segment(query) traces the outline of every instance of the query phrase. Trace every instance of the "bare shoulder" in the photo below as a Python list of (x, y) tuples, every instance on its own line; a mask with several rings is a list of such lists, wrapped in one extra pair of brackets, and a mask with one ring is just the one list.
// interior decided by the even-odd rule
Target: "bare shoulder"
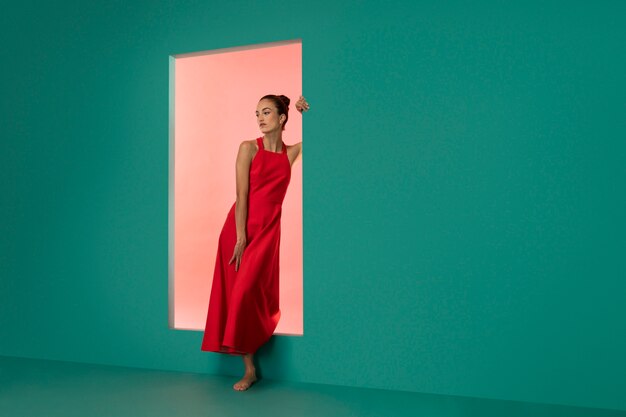
[(301, 151), (302, 147), (302, 142), (298, 142), (298, 143), (291, 145), (287, 145), (287, 151), (295, 152), (299, 153)]
[(243, 140), (240, 144), (240, 149), (245, 151), (256, 150), (258, 146), (257, 145), (256, 140)]
[(240, 144), (240, 150), (245, 151), (243, 152), (254, 154), (258, 149), (258, 145), (256, 140), (243, 140)]
[(258, 149), (258, 147), (256, 143), (256, 140), (244, 140), (240, 143), (239, 148), (239, 155), (245, 159), (249, 160), (253, 159), (252, 158), (256, 153)]

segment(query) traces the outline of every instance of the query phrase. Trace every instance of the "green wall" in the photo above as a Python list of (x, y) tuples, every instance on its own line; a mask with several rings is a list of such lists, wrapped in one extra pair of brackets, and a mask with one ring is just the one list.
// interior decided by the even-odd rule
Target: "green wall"
[(276, 336), (259, 353), (263, 376), (287, 380), (620, 409), (626, 409), (626, 368), (625, 195), (626, 2), (540, 2), (506, 6), (501, 2), (319, 2), (77, 1), (54, 2), (4, 2), (0, 28), (3, 48), (1, 132), (1, 209), (0, 355), (237, 375), (244, 369), (240, 359), (200, 351), (201, 332), (168, 329), (168, 55), (298, 38), (303, 42), (303, 92), (313, 109), (304, 116), (304, 337)]

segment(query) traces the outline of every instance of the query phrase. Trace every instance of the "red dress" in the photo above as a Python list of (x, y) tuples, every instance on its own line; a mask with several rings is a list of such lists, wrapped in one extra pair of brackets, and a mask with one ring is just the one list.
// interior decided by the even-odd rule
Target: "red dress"
[(236, 259), (230, 264), (237, 237), (235, 215), (236, 202), (231, 207), (220, 235), (205, 327), (201, 350), (238, 355), (253, 353), (271, 337), (281, 316), (279, 305), (279, 255), (282, 205), (291, 177), (291, 167), (283, 141), (281, 153), (264, 150), (263, 137), (256, 138), (259, 149), (251, 162), (249, 178), (248, 209), (246, 231), (247, 245), (244, 249), (239, 269), (235, 271)]

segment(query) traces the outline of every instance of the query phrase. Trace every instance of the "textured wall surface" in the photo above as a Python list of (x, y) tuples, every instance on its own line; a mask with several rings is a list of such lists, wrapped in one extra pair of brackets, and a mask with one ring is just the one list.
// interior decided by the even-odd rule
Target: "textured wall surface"
[(243, 372), (241, 360), (200, 351), (201, 332), (168, 329), (168, 56), (174, 54), (298, 38), (303, 38), (303, 92), (312, 106), (303, 121), (306, 161), (303, 167), (304, 337), (275, 336), (258, 354), (264, 376), (269, 378), (491, 398), (626, 409), (626, 376), (625, 183), (626, 3), (614, 1), (581, 6), (566, 1), (505, 6), (498, 2), (282, 2), (116, 1), (4, 2), (0, 28), (4, 61), (1, 82), (0, 265), (0, 354), (5, 355), (233, 375)]

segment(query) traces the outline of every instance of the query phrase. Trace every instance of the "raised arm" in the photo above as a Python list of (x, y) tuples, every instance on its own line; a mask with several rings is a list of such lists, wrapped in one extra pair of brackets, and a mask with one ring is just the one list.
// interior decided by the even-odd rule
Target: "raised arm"
[[(295, 105), (296, 109), (302, 114), (310, 109), (310, 106), (304, 97), (304, 96), (301, 95)], [(294, 163), (302, 158), (302, 142), (297, 143), (293, 146), (297, 149), (297, 153), (295, 158), (294, 159)]]
[(298, 161), (302, 158), (302, 142), (300, 142), (294, 145), (295, 146), (297, 150), (297, 154), (295, 160), (294, 158), (294, 163)]

